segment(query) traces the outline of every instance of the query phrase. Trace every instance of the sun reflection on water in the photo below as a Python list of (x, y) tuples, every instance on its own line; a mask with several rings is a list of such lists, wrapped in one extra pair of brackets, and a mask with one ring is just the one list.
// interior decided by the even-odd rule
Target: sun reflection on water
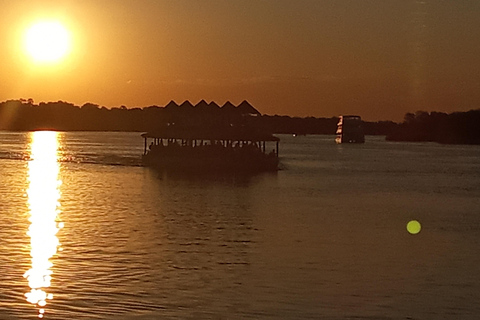
[(38, 317), (43, 318), (45, 312), (44, 307), (49, 299), (53, 298), (52, 294), (46, 291), (50, 286), (52, 275), (51, 269), (53, 265), (50, 259), (55, 255), (60, 244), (56, 234), (63, 224), (58, 221), (58, 216), (60, 212), (60, 193), (59, 188), (61, 183), (59, 179), (58, 148), (58, 132), (41, 131), (31, 133), (31, 154), (28, 166), (28, 187), (27, 191), (30, 215), (30, 226), (27, 233), (30, 238), (31, 248), (31, 267), (24, 275), (31, 290), (25, 294), (27, 301), (39, 307)]

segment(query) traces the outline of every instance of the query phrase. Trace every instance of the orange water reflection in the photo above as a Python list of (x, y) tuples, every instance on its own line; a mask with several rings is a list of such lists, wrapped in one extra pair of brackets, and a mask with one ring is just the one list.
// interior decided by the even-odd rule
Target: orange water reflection
[(26, 300), (38, 307), (38, 317), (42, 318), (45, 312), (44, 308), (48, 300), (53, 298), (52, 294), (48, 292), (52, 278), (52, 273), (51, 269), (53, 265), (50, 259), (55, 255), (60, 244), (57, 235), (58, 230), (62, 227), (62, 223), (57, 220), (60, 212), (60, 193), (59, 189), (61, 182), (59, 178), (58, 147), (58, 132), (41, 131), (31, 133), (30, 147), (31, 151), (30, 160), (28, 164), (28, 187), (27, 191), (30, 215), (30, 226), (27, 233), (30, 238), (31, 248), (31, 268), (24, 275), (31, 290), (25, 294)]

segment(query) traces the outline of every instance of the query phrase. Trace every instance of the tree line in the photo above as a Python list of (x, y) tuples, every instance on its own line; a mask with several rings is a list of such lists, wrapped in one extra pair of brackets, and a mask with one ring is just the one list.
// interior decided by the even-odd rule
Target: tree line
[[(229, 102), (221, 106), (213, 102), (208, 103), (202, 100), (194, 106), (188, 100), (179, 105), (173, 101), (164, 106), (154, 105), (142, 108), (126, 108), (125, 106), (108, 108), (92, 103), (86, 103), (81, 106), (62, 101), (35, 104), (31, 99), (9, 100), (0, 103), (0, 130), (21, 131), (46, 130), (67, 131), (124, 131), (143, 132), (152, 131), (161, 126), (170, 125), (202, 126), (233, 125), (252, 125), (274, 133), (297, 134), (335, 134), (339, 117), (322, 118), (312, 117), (296, 117), (273, 115), (263, 115), (249, 103), (245, 101), (236, 106)], [(444, 113), (419, 111), (415, 113), (406, 113), (403, 123), (396, 123), (391, 121), (363, 122), (365, 135), (385, 135), (388, 141), (433, 141), (443, 143), (480, 144), (480, 110), (472, 110), (467, 112)]]
[(435, 142), (446, 144), (480, 144), (480, 109), (464, 112), (458, 112), (450, 113), (417, 111), (416, 113), (406, 113), (403, 123), (396, 126), (387, 134), (386, 139), (390, 141)]
[[(22, 131), (45, 130), (70, 131), (127, 131), (142, 132), (154, 130), (160, 126), (169, 124), (186, 125), (203, 125), (208, 126), (228, 123), (234, 125), (241, 125), (246, 123), (266, 129), (274, 133), (305, 134), (335, 134), (338, 117), (324, 118), (308, 117), (304, 118), (274, 115), (263, 115), (246, 101), (237, 106), (227, 101), (222, 107), (213, 102), (207, 103), (203, 100), (194, 106), (188, 100), (179, 105), (172, 101), (164, 106), (151, 106), (143, 108), (126, 108), (125, 106), (108, 108), (91, 103), (86, 103), (81, 106), (62, 101), (35, 104), (31, 99), (27, 100), (21, 99), (19, 100), (9, 100), (0, 103), (0, 130)], [(390, 121), (365, 122), (366, 133), (384, 135), (396, 124)]]

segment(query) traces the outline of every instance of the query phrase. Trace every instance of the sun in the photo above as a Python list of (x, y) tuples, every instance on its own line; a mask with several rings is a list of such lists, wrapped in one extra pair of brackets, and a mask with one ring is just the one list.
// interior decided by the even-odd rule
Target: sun
[(41, 21), (30, 26), (27, 30), (25, 36), (25, 47), (26, 51), (32, 58), (35, 62), (44, 63), (54, 63), (59, 61), (68, 54), (70, 47), (70, 33), (60, 22), (54, 21)]

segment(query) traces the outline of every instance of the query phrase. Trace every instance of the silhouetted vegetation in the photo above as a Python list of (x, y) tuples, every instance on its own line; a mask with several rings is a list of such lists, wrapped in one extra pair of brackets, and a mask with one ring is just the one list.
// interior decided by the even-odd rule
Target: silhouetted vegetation
[[(164, 106), (151, 106), (143, 108), (128, 108), (124, 106), (109, 109), (92, 103), (86, 103), (79, 107), (67, 102), (62, 101), (34, 104), (31, 99), (27, 100), (20, 100), (11, 100), (0, 103), (0, 130), (22, 131), (43, 130), (74, 131), (134, 131), (139, 132), (152, 131), (161, 126), (173, 124), (190, 126), (195, 125), (209, 126), (230, 124), (235, 125), (243, 124), (247, 121), (252, 124), (274, 133), (299, 134), (335, 134), (338, 117), (322, 118), (308, 117), (304, 118), (274, 115), (263, 115), (246, 101), (237, 106), (227, 101), (222, 107), (213, 102), (208, 103), (203, 100), (193, 106), (188, 100), (179, 105), (173, 101)], [(366, 134), (386, 135), (396, 124), (392, 122), (365, 122), (365, 130)]]
[(480, 144), (480, 110), (473, 110), (466, 112), (458, 112), (447, 114), (448, 113), (417, 111), (415, 114), (411, 113), (406, 114), (403, 122), (399, 125), (387, 135), (386, 139), (390, 141), (420, 141), (435, 142), (447, 144)]
[[(69, 131), (129, 131), (142, 132), (153, 131), (158, 127), (167, 125), (206, 126), (251, 124), (274, 133), (295, 134), (335, 134), (338, 118), (295, 117), (274, 115), (263, 115), (245, 100), (237, 106), (227, 101), (222, 107), (213, 102), (208, 103), (203, 100), (194, 105), (187, 100), (179, 105), (173, 101), (164, 106), (151, 106), (143, 108), (128, 108), (124, 106), (112, 108), (103, 107), (93, 103), (88, 103), (78, 106), (62, 101), (34, 104), (33, 100), (19, 99), (21, 100), (10, 100), (0, 103), (0, 130), (21, 131), (46, 130)], [(363, 122), (365, 135), (386, 135), (389, 141), (430, 141), (454, 144), (480, 144), (480, 109), (466, 112), (445, 113), (420, 111), (406, 114), (403, 123), (399, 124), (391, 121)]]
[(86, 103), (80, 107), (63, 101), (34, 104), (32, 100), (25, 100), (11, 100), (0, 103), (0, 130), (22, 131), (43, 130), (72, 131), (151, 131), (161, 126), (169, 125), (192, 126), (200, 125), (207, 126), (226, 123), (235, 125), (242, 124), (250, 117), (260, 116), (259, 112), (246, 101), (236, 106), (228, 102), (222, 108), (213, 102), (207, 103), (203, 100), (194, 106), (188, 100), (179, 105), (172, 101), (164, 107), (154, 106), (143, 108), (128, 108), (124, 106), (109, 109), (92, 103)]

